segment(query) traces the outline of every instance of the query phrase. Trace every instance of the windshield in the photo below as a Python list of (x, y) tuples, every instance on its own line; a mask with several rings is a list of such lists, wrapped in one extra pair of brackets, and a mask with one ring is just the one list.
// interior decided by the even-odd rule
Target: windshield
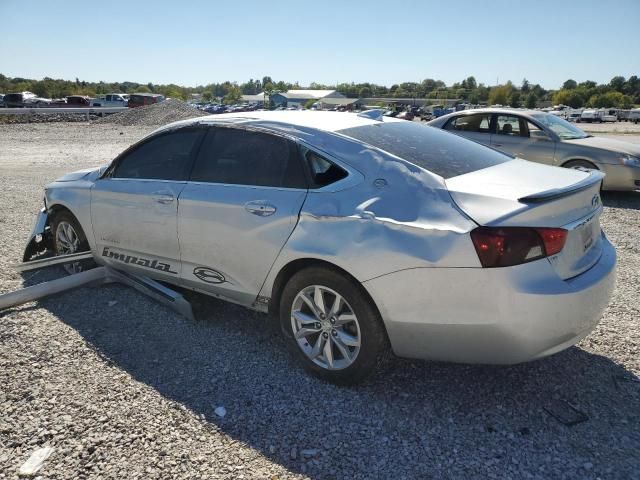
[(533, 114), (532, 117), (551, 130), (562, 139), (565, 140), (585, 138), (589, 136), (588, 134), (563, 119), (551, 114)]
[(386, 121), (371, 125), (344, 129), (337, 132), (373, 146), (412, 163), (446, 179), (489, 167), (512, 160), (512, 157), (483, 146), (474, 142), (436, 128), (409, 121)]

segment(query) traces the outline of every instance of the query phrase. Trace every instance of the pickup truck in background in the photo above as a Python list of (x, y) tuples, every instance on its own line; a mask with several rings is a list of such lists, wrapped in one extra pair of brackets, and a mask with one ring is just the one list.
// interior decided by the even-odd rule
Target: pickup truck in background
[(124, 107), (128, 106), (129, 96), (128, 94), (113, 93), (111, 94), (107, 94), (91, 100), (90, 107)]

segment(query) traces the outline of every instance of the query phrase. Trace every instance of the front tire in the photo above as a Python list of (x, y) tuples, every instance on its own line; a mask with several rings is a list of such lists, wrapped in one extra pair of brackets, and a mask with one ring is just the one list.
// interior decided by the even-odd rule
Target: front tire
[(359, 383), (380, 368), (389, 355), (388, 339), (380, 315), (371, 300), (357, 283), (338, 272), (327, 268), (310, 267), (295, 274), (285, 286), (280, 301), (280, 325), (287, 345), (293, 356), (306, 370), (323, 379), (333, 383), (345, 385)]
[(584, 160), (573, 160), (564, 164), (563, 167), (566, 168), (576, 169), (585, 168), (593, 170), (598, 170), (598, 168), (592, 163), (588, 161)]
[[(66, 211), (62, 211), (55, 214), (52, 220), (51, 227), (55, 255), (63, 255), (88, 251), (90, 250), (88, 242), (82, 228), (76, 218), (70, 213)], [(84, 260), (63, 265), (64, 269), (70, 274), (78, 273), (93, 268), (96, 264), (91, 260)]]

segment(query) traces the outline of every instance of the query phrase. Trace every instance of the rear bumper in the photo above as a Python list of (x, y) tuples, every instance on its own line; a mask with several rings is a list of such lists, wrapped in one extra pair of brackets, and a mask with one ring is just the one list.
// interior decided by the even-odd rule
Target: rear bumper
[(609, 302), (615, 283), (616, 251), (607, 239), (603, 238), (603, 253), (598, 262), (587, 271), (569, 280), (561, 280), (546, 259), (514, 267), (490, 269), (472, 268), (419, 268), (400, 271), (370, 280), (363, 284), (377, 304), (383, 318), (393, 350), (398, 356), (467, 363), (512, 364), (540, 358), (560, 351), (578, 342), (594, 329)]
[(622, 165), (602, 165), (602, 169), (606, 175), (603, 181), (603, 190), (610, 190), (627, 191), (640, 189), (640, 168)]

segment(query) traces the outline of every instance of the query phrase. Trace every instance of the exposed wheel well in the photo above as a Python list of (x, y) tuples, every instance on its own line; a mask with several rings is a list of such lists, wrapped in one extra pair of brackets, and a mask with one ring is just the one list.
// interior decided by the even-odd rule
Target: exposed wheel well
[(569, 164), (575, 162), (583, 162), (592, 165), (593, 169), (598, 170), (600, 169), (594, 164), (594, 163), (589, 160), (584, 159), (580, 158), (574, 158), (564, 162), (561, 166), (561, 167), (565, 167)]
[(80, 227), (84, 230), (82, 225), (75, 214), (65, 206), (58, 204), (54, 204), (48, 208), (49, 218), (48, 222), (48, 226), (51, 227), (52, 221), (55, 216), (56, 215), (62, 212), (66, 212), (74, 218)]
[(293, 260), (282, 268), (276, 277), (273, 286), (269, 303), (269, 315), (275, 319), (279, 319), (280, 300), (284, 287), (292, 276), (303, 269), (311, 267), (323, 267), (334, 271), (350, 279), (360, 290), (363, 295), (368, 299), (379, 314), (379, 310), (375, 302), (371, 297), (368, 292), (356, 278), (348, 272), (334, 264), (323, 260), (310, 258)]

